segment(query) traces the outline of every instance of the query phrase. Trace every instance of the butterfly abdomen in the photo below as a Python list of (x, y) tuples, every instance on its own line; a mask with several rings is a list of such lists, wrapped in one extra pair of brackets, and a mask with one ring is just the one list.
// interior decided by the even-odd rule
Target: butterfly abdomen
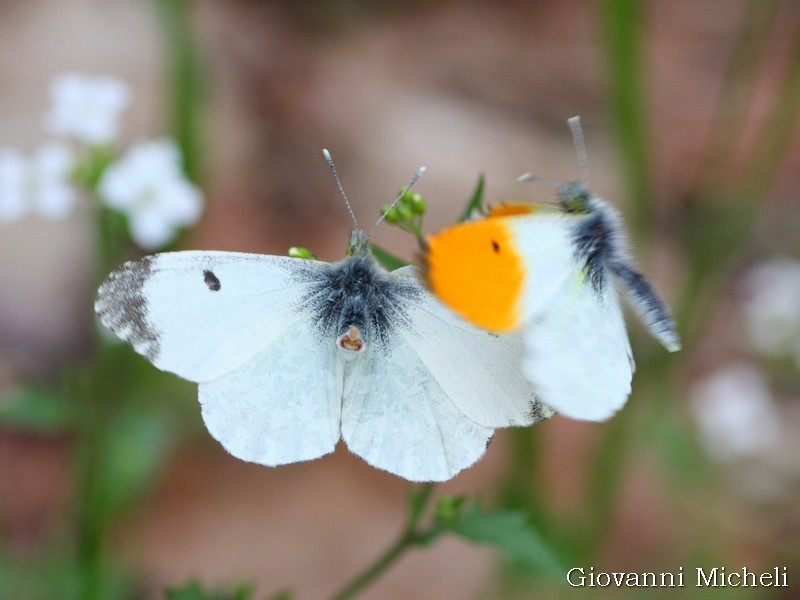
[(611, 263), (610, 268), (619, 281), (626, 292), (631, 306), (640, 317), (651, 333), (671, 352), (679, 350), (681, 345), (674, 321), (668, 309), (655, 292), (644, 276), (627, 263)]

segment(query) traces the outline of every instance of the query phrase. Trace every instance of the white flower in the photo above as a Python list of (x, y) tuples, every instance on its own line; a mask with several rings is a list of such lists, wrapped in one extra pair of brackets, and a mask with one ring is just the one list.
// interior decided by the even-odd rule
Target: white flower
[(186, 179), (181, 169), (180, 154), (176, 145), (171, 140), (157, 140), (133, 146), (122, 159), (108, 167), (99, 184), (99, 192), (108, 206), (128, 215), (131, 236), (138, 245), (148, 250), (164, 246), (174, 238), (177, 229), (195, 224), (199, 218), (203, 208), (203, 199), (200, 191)]
[(118, 116), (130, 104), (131, 94), (127, 85), (120, 80), (109, 77), (91, 77), (80, 74), (62, 74), (51, 83), (50, 91), (52, 102), (50, 110), (45, 117), (45, 124), (48, 131), (56, 135), (72, 136), (78, 140), (93, 145), (104, 144), (112, 141), (118, 136)]
[(757, 457), (775, 448), (781, 437), (781, 420), (763, 375), (756, 367), (746, 363), (732, 363), (694, 385), (690, 392), (690, 406), (697, 420), (706, 446), (711, 455), (720, 460)]
[(35, 214), (46, 218), (57, 219), (66, 218), (71, 212), (76, 202), (76, 192), (69, 179), (75, 162), (67, 146), (52, 142), (44, 145), (29, 159), (14, 149), (0, 149), (0, 223), (17, 220), (28, 214)]
[(800, 364), (800, 262), (787, 258), (775, 258), (752, 269), (747, 275), (744, 282), (745, 301), (743, 305), (747, 335), (751, 344), (757, 351), (770, 356), (779, 357), (793, 355)]

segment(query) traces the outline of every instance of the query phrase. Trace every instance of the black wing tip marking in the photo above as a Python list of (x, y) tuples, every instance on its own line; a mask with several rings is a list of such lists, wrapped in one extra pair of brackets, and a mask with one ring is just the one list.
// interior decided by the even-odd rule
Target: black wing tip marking
[(529, 409), (529, 415), (533, 424), (539, 423), (549, 419), (556, 414), (551, 408), (537, 400), (533, 400), (530, 404)]
[(99, 288), (95, 306), (95, 310), (101, 322), (118, 336), (131, 344), (135, 350), (152, 362), (157, 358), (160, 351), (159, 334), (148, 321), (148, 303), (143, 291), (144, 285), (154, 273), (155, 257), (145, 257), (138, 260), (127, 262), (111, 273)]

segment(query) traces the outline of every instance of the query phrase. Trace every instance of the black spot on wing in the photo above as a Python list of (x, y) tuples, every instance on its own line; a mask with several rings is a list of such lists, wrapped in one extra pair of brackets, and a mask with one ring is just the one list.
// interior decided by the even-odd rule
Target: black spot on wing
[(212, 271), (208, 270), (204, 270), (203, 273), (205, 283), (208, 287), (210, 291), (219, 291), (221, 288), (221, 283), (219, 279)]
[(148, 303), (143, 291), (144, 285), (154, 273), (155, 257), (146, 257), (126, 263), (111, 273), (100, 287), (95, 305), (96, 312), (102, 323), (123, 339), (130, 343), (136, 351), (152, 361), (156, 359), (160, 351), (159, 334), (148, 321)]
[(498, 242), (494, 240), (491, 241), (491, 242), (493, 250), (495, 253), (499, 253), (500, 251), (500, 246)]

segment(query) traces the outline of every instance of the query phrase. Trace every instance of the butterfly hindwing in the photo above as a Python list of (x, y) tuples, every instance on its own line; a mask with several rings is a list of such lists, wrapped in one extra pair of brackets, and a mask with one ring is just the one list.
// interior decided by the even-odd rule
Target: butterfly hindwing
[(247, 461), (273, 466), (317, 458), (333, 451), (340, 437), (340, 419), (343, 378), (343, 363), (336, 354), (335, 344), (324, 344), (310, 319), (304, 319), (270, 342), (257, 354), (231, 372), (217, 379), (199, 385), (199, 396), (204, 421), (210, 433), (234, 456)]
[(563, 415), (578, 419), (599, 421), (607, 419), (624, 405), (630, 393), (634, 366), (631, 349), (617, 292), (609, 277), (603, 287), (595, 288), (580, 270), (572, 270), (573, 275), (554, 298), (549, 309), (534, 319), (525, 335), (526, 351), (522, 366), (524, 372), (533, 384), (541, 401)]
[(347, 363), (342, 408), (342, 436), (350, 450), (372, 465), (414, 481), (444, 481), (476, 462), (484, 453), (494, 431), (472, 421), (458, 409), (435, 379), (426, 365), (395, 330), (389, 333), (390, 345), (372, 345), (361, 360)]

